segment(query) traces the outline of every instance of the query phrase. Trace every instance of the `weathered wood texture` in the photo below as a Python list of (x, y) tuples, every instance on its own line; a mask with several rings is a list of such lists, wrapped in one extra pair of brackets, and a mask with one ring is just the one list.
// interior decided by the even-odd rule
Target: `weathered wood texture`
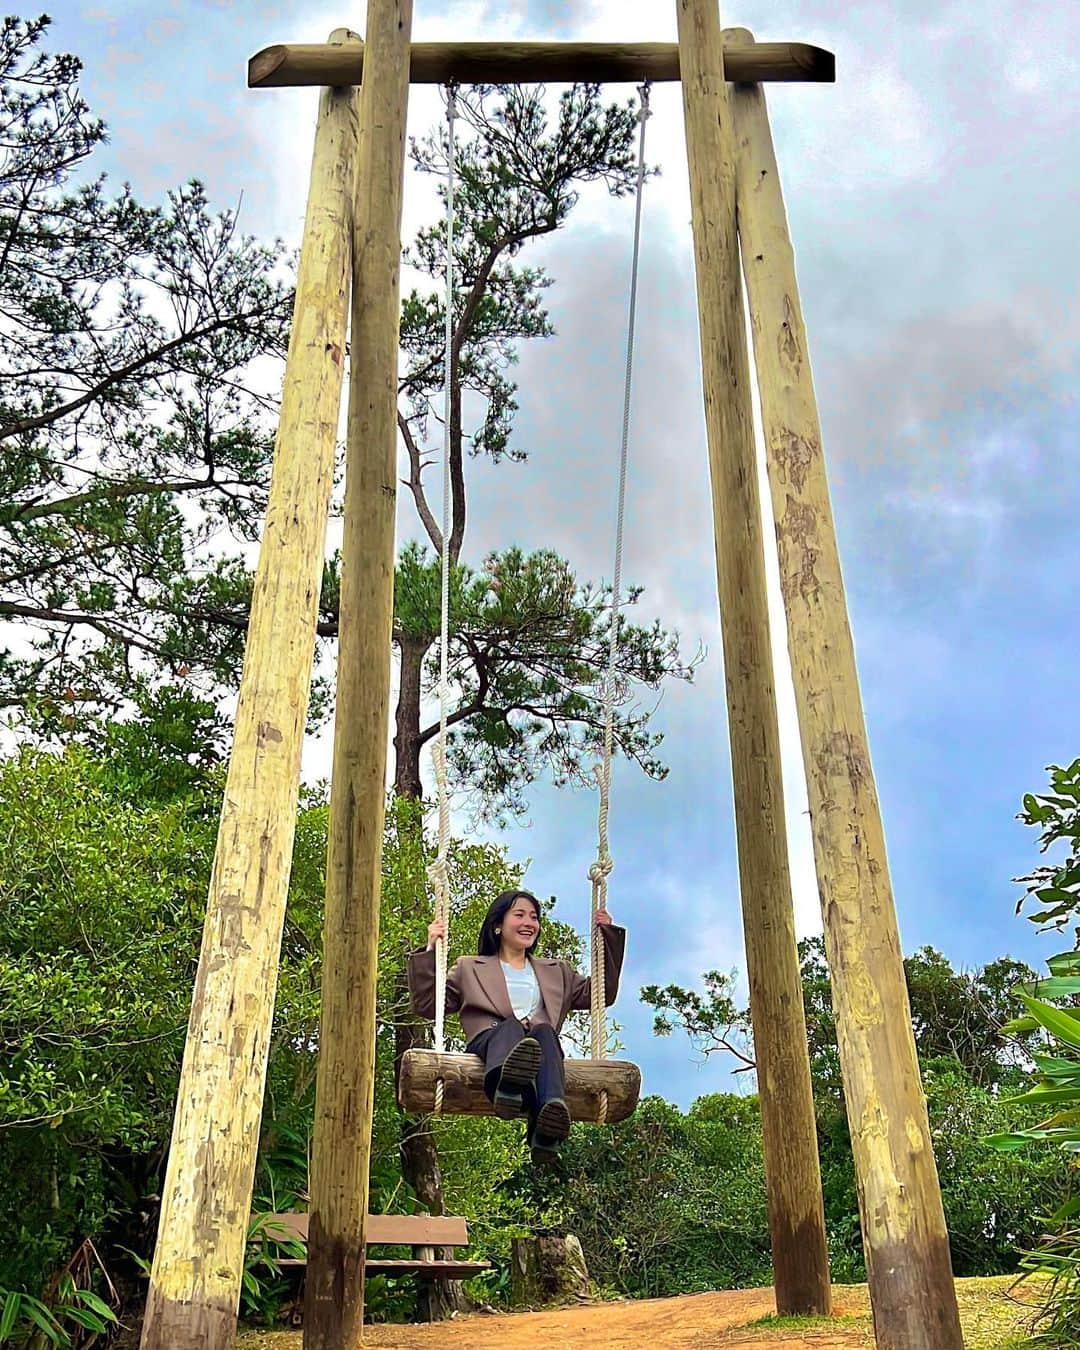
[(350, 91), (324, 92), (320, 106), (270, 495), (255, 583), (234, 735), (161, 1209), (158, 1238), (142, 1335), (145, 1350), (230, 1347), (234, 1334), (296, 815), (302, 741), (307, 711), (341, 390), (348, 298), (348, 229), (357, 125), (355, 97)]
[[(681, 78), (677, 44), (474, 43), (416, 43), (411, 48), (411, 82), (420, 84), (467, 83), (612, 82), (675, 81)], [(261, 88), (360, 83), (363, 69), (363, 51), (351, 46), (347, 51), (320, 44), (278, 44), (256, 53), (248, 63), (248, 86)], [(734, 81), (834, 82), (835, 60), (833, 53), (802, 43), (757, 43), (751, 48), (729, 53), (728, 78)]]
[[(468, 1246), (468, 1220), (459, 1216), (368, 1214), (365, 1221), (365, 1241), (367, 1245), (421, 1245)], [(275, 1227), (269, 1231), (270, 1236), (283, 1235), (282, 1230), (304, 1242), (308, 1240), (310, 1228), (310, 1214), (301, 1211), (280, 1212), (270, 1216)]]
[(587, 1301), (591, 1297), (590, 1279), (580, 1239), (573, 1235), (560, 1236), (545, 1235), (536, 1237), (511, 1240), (511, 1303), (516, 1308), (535, 1308), (550, 1304)]
[(855, 1159), (876, 1341), (881, 1350), (954, 1350), (962, 1345), (944, 1217), (916, 1056), (881, 817), (871, 765), (822, 450), (821, 436), (790, 240), (763, 93), (749, 86), (734, 91), (739, 219), (786, 616), (843, 1075)]
[(770, 641), (761, 510), (736, 232), (734, 151), (719, 18), (714, 0), (677, 0), (700, 324), (703, 375), (744, 932), (768, 1186), (768, 1204), (777, 1306), (779, 1313), (828, 1313), (831, 1300), (820, 1171), (787, 852), (778, 724)]
[[(468, 1245), (467, 1221), (463, 1217), (445, 1216), (368, 1214), (365, 1223), (365, 1241), (367, 1246), (413, 1246), (414, 1254), (412, 1260), (366, 1256), (365, 1273), (414, 1274), (425, 1280), (463, 1279), (490, 1269), (489, 1261), (471, 1261), (433, 1256), (436, 1243), (440, 1250)], [(286, 1212), (272, 1215), (265, 1231), (269, 1239), (293, 1236), (306, 1244), (309, 1231), (309, 1214), (301, 1212)], [(305, 1267), (307, 1258), (276, 1257), (276, 1264), (282, 1267)]]
[[(431, 1050), (412, 1049), (402, 1057), (398, 1087), (399, 1104), (403, 1110), (412, 1113), (429, 1113), (434, 1109), (435, 1085), (440, 1078), (444, 1081), (444, 1113), (452, 1114), (493, 1115), (493, 1109), (483, 1091), (483, 1061), (475, 1055), (441, 1053)], [(628, 1118), (636, 1107), (640, 1091), (640, 1070), (634, 1064), (613, 1060), (566, 1059), (566, 1103), (574, 1120), (597, 1122), (601, 1091), (609, 1093), (607, 1121), (611, 1123)]]
[(306, 1350), (348, 1350), (360, 1342), (362, 1332), (365, 1240), (373, 1101), (380, 883), (385, 795), (395, 543), (398, 342), (402, 206), (412, 0), (369, 0), (367, 15), (368, 63), (360, 98), (360, 125), (353, 235), (353, 301), (337, 692), (324, 936), (323, 991), (311, 1185), (311, 1221), (304, 1343)]

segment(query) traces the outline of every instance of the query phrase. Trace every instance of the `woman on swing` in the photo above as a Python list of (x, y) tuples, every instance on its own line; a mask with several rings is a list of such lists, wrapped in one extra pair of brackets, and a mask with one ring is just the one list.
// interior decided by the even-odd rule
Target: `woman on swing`
[[(564, 1097), (563, 1053), (558, 1034), (570, 1010), (589, 1010), (592, 978), (583, 976), (566, 962), (533, 956), (541, 931), (541, 905), (529, 891), (505, 891), (492, 903), (480, 932), (477, 957), (461, 957), (447, 974), (445, 1012), (459, 1015), (469, 1051), (485, 1063), (484, 1090), (497, 1116), (506, 1119), (525, 1113), (528, 1120), (528, 1140), (535, 1163), (549, 1162), (570, 1130), (570, 1115)], [(445, 924), (439, 919), (429, 925), (427, 948), (409, 956), (408, 976), (413, 1012), (429, 1020), (435, 1017), (435, 945), (445, 937)], [(606, 910), (597, 910), (595, 917), (604, 955), (606, 1004), (615, 1000), (625, 947), (625, 929), (615, 925)]]

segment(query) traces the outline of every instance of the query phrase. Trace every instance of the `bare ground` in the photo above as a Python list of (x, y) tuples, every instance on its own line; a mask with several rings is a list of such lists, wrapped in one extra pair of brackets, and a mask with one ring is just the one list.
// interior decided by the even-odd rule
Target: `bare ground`
[[(401, 1350), (576, 1350), (604, 1350), (647, 1346), (651, 1350), (711, 1350), (749, 1350), (781, 1344), (791, 1350), (874, 1350), (866, 1286), (835, 1287), (833, 1319), (776, 1319), (772, 1289), (739, 1290), (652, 1300), (608, 1302), (545, 1311), (493, 1315), (475, 1314), (448, 1322), (421, 1326), (373, 1326), (365, 1329), (364, 1346)], [(1008, 1277), (956, 1281), (967, 1350), (1000, 1350), (1020, 1346), (1031, 1309)], [(238, 1337), (236, 1350), (302, 1350), (300, 1333), (247, 1331)]]

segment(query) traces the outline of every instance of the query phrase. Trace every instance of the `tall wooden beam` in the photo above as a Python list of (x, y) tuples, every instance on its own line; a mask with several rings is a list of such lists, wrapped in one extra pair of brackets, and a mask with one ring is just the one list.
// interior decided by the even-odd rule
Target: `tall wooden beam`
[(326, 91), (320, 104), (269, 502), (255, 582), (235, 728), (164, 1187), (157, 1243), (142, 1334), (143, 1350), (227, 1350), (235, 1332), (297, 806), (301, 751), (309, 694), (341, 390), (348, 298), (348, 234), (357, 125), (356, 101), (352, 91)]
[(719, 19), (715, 0), (677, 0), (707, 427), (744, 928), (759, 1095), (762, 1115), (776, 1302), (780, 1313), (828, 1313), (831, 1301), (821, 1180), (786, 841), (779, 735), (771, 654), (758, 476), (752, 421), (750, 379), (736, 237), (734, 151)]
[(304, 1339), (306, 1350), (349, 1350), (360, 1343), (363, 1318), (365, 1239), (374, 1091), (379, 910), (386, 776), (394, 570), (401, 229), (412, 0), (369, 0), (367, 15), (368, 58), (362, 90), (353, 239), (354, 271), (340, 630), (323, 966), (323, 988), (310, 1207), (310, 1241)]
[(880, 1350), (960, 1350), (962, 1342), (942, 1204), (914, 1041), (879, 803), (874, 782), (824, 463), (821, 436), (790, 240), (763, 90), (742, 85), (733, 91), (737, 149), (738, 220), (749, 301), (789, 642), (848, 1115), (854, 1151), (876, 1343)]
[[(681, 76), (677, 44), (521, 43), (418, 43), (411, 46), (411, 82), (416, 83), (520, 83), (677, 81)], [(363, 68), (363, 51), (350, 47), (349, 51), (320, 44), (279, 44), (260, 51), (249, 60), (248, 87), (270, 88), (291, 86), (359, 83)], [(831, 52), (802, 43), (758, 43), (727, 54), (729, 80), (828, 82), (835, 80), (835, 58)]]

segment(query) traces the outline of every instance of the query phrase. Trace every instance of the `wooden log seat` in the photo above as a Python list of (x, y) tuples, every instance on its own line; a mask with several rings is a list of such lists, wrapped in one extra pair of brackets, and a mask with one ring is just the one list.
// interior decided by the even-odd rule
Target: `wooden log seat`
[[(432, 1113), (435, 1105), (435, 1085), (440, 1078), (443, 1082), (443, 1113), (448, 1114), (493, 1115), (493, 1109), (483, 1091), (483, 1063), (479, 1057), (467, 1054), (440, 1053), (433, 1050), (409, 1049), (402, 1058), (398, 1086), (398, 1103), (409, 1114)], [(601, 1091), (607, 1091), (606, 1124), (627, 1119), (633, 1112), (639, 1099), (641, 1079), (639, 1067), (625, 1061), (580, 1059), (566, 1059), (566, 1103), (574, 1120), (596, 1123), (599, 1119)]]

